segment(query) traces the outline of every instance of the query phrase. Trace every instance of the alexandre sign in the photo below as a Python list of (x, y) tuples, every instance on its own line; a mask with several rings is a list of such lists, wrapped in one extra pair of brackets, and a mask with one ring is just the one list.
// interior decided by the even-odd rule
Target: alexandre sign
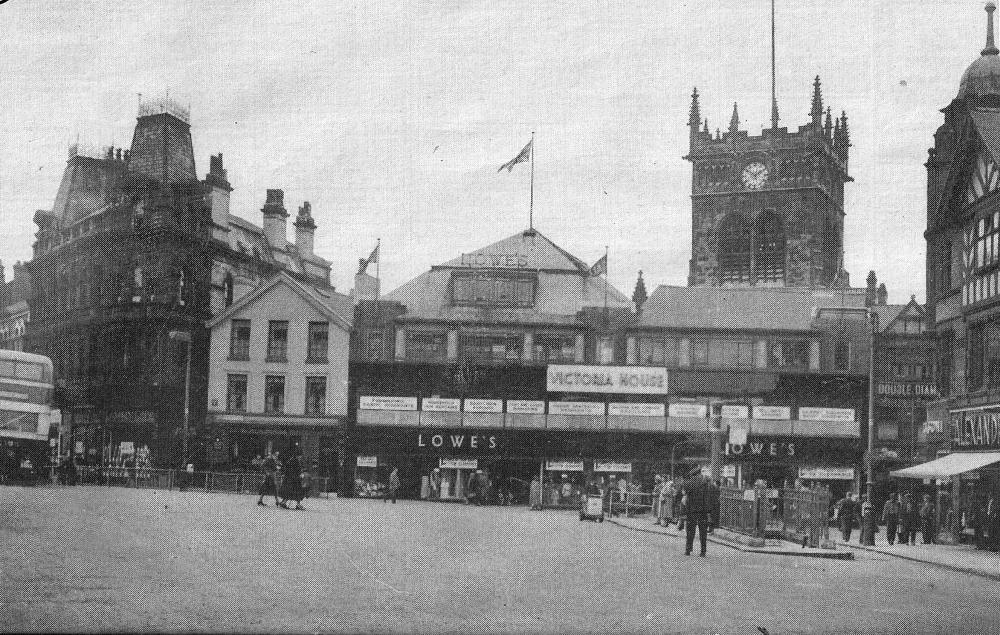
[(547, 390), (551, 392), (583, 392), (645, 394), (668, 394), (668, 373), (666, 369), (651, 367), (560, 365), (549, 365), (547, 372)]
[(1000, 448), (1000, 410), (977, 409), (966, 411), (955, 411), (951, 413), (952, 435), (955, 446), (963, 448), (988, 449)]

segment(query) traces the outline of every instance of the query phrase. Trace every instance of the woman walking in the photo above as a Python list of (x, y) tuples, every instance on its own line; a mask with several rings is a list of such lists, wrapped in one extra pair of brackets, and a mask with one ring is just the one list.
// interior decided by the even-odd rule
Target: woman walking
[(530, 509), (534, 511), (538, 511), (542, 510), (542, 493), (541, 484), (538, 476), (534, 475), (529, 486), (529, 501)]
[(304, 493), (301, 476), (302, 471), (300, 462), (294, 450), (292, 454), (285, 462), (282, 469), (283, 480), (281, 486), (281, 502), (277, 504), (282, 508), (289, 509), (288, 504), (289, 501), (295, 501), (296, 505), (294, 509), (303, 510), (304, 508), (301, 504)]
[(398, 470), (398, 468), (393, 467), (389, 476), (387, 493), (384, 502), (389, 500), (391, 498), (392, 503), (396, 504), (397, 497), (400, 486), (400, 480)]
[(279, 503), (275, 475), (280, 466), (277, 457), (277, 453), (269, 455), (262, 461), (261, 466), (264, 475), (258, 490), (259, 496), (257, 503), (260, 506), (267, 506), (263, 501), (265, 496), (272, 495), (274, 496), (276, 507)]

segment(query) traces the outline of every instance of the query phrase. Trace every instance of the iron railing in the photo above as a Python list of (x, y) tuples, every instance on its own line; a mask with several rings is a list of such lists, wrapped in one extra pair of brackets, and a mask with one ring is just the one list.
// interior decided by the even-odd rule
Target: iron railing
[[(231, 473), (196, 471), (192, 472), (168, 469), (81, 466), (77, 468), (75, 483), (82, 485), (117, 486), (147, 489), (173, 489), (212, 492), (226, 492), (244, 494), (256, 494), (265, 475), (261, 472), (245, 472)], [(327, 477), (311, 477), (308, 486), (308, 495), (312, 497), (329, 497), (330, 487), (335, 480)], [(280, 490), (282, 477), (279, 472), (275, 477)], [(67, 478), (61, 478), (59, 482), (63, 484), (70, 484)]]
[(779, 537), (813, 547), (820, 547), (829, 542), (829, 524), (828, 513), (831, 495), (824, 491), (789, 489), (744, 489), (724, 486), (720, 491), (720, 513), (719, 526), (724, 529), (760, 538)]

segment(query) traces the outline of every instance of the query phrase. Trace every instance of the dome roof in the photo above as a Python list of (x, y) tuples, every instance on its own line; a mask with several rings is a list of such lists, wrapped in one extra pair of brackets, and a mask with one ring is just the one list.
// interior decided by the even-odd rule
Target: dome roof
[(986, 5), (985, 9), (988, 15), (986, 47), (981, 51), (981, 56), (968, 67), (962, 76), (957, 98), (981, 97), (991, 95), (1000, 97), (1000, 56), (1000, 52), (994, 44), (993, 19), (993, 13), (997, 7), (991, 0)]

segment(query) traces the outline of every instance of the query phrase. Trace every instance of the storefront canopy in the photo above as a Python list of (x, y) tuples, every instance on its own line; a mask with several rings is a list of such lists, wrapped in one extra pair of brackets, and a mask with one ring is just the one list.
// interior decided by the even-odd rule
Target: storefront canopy
[(975, 470), (1000, 461), (1000, 452), (982, 452), (980, 453), (953, 453), (926, 463), (903, 469), (890, 472), (890, 476), (901, 478), (925, 479), (930, 478), (943, 478)]

